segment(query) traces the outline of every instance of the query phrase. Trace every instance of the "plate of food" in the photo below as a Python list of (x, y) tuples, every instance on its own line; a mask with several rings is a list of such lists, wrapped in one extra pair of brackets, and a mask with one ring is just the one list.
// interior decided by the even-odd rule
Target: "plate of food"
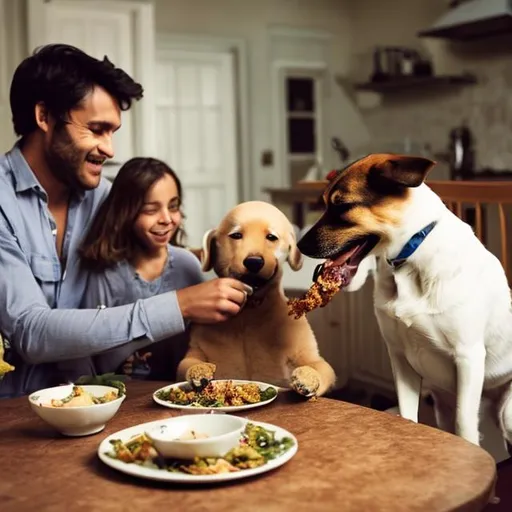
[(232, 412), (248, 409), (265, 405), (275, 400), (278, 394), (278, 387), (263, 382), (243, 380), (212, 380), (203, 389), (195, 390), (189, 382), (182, 382), (163, 387), (153, 393), (153, 400), (163, 406), (176, 409), (187, 410), (213, 410)]
[[(118, 471), (140, 478), (175, 483), (198, 484), (222, 482), (250, 477), (276, 469), (290, 460), (297, 453), (298, 443), (294, 435), (282, 428), (268, 423), (243, 421), (244, 425), (238, 429), (239, 434), (232, 448), (221, 457), (197, 457), (192, 460), (164, 458), (156, 449), (150, 435), (170, 426), (166, 422), (179, 419), (178, 418), (154, 421), (127, 428), (110, 435), (101, 442), (98, 449), (98, 456), (105, 464)], [(188, 443), (200, 442), (205, 436), (201, 434), (201, 438), (183, 440), (183, 444)]]

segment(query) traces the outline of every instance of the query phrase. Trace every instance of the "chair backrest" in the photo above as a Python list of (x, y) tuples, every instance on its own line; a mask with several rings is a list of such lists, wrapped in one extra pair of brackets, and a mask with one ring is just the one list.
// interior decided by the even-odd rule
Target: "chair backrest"
[(512, 218), (507, 217), (507, 205), (512, 205), (512, 181), (427, 181), (427, 185), (439, 196), (451, 211), (463, 220), (473, 225), (476, 236), (488, 247), (488, 233), (489, 221), (486, 213), (489, 205), (497, 206), (499, 228), (498, 226), (500, 243), (499, 256), (506, 273), (509, 283), (512, 284), (512, 272), (511, 255), (509, 249), (509, 238), (511, 231), (511, 224)]

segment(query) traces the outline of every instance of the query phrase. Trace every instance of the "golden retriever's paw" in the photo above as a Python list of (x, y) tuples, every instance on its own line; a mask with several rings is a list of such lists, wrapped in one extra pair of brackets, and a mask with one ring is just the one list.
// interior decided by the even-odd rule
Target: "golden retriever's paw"
[(216, 369), (216, 365), (212, 363), (199, 363), (190, 367), (187, 371), (185, 377), (188, 382), (195, 388), (203, 388), (207, 386), (210, 381), (214, 378), (214, 374)]
[(320, 385), (320, 374), (315, 369), (308, 366), (302, 366), (295, 369), (292, 374), (290, 382), (292, 388), (298, 393), (308, 398), (315, 397)]

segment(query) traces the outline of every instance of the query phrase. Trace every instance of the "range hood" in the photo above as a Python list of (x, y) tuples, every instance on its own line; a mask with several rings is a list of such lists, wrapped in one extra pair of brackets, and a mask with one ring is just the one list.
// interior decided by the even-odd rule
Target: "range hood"
[(466, 40), (506, 33), (512, 33), (512, 0), (466, 0), (451, 8), (429, 28), (418, 33), (419, 37), (433, 37), (457, 40)]

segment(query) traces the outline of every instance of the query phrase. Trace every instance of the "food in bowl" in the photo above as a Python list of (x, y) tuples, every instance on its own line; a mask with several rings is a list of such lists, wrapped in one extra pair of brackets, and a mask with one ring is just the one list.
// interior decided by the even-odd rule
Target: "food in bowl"
[(195, 390), (188, 383), (181, 386), (174, 386), (164, 390), (159, 391), (156, 395), (160, 400), (168, 401), (176, 405), (203, 407), (215, 407), (238, 406), (263, 402), (271, 399), (275, 397), (277, 393), (276, 389), (270, 385), (267, 389), (262, 389), (255, 383), (249, 383), (237, 384), (230, 380), (225, 380), (221, 381), (210, 381), (206, 387), (201, 390)]
[(69, 407), (73, 407), (90, 406), (104, 403), (112, 401), (118, 398), (118, 391), (113, 389), (105, 393), (105, 395), (98, 397), (87, 391), (83, 387), (77, 386), (73, 386), (71, 394), (61, 399), (52, 399), (50, 404), (40, 404), (43, 405), (48, 405), (52, 407), (60, 407), (64, 408)]
[[(175, 417), (162, 422), (145, 433), (162, 456), (179, 459), (193, 459), (197, 457), (220, 457), (238, 444), (241, 434), (246, 422), (243, 418), (231, 415), (205, 414), (195, 414)], [(200, 436), (190, 437), (190, 433), (200, 432)]]
[(186, 432), (176, 439), (182, 441), (186, 441), (198, 439), (205, 439), (209, 437), (207, 434), (201, 433), (194, 430), (189, 430), (191, 431)]
[[(64, 435), (73, 436), (80, 436), (93, 434), (103, 430), (107, 422), (116, 414), (126, 395), (119, 396), (119, 390), (113, 387), (98, 385), (87, 385), (79, 386), (84, 393), (80, 400), (84, 400), (81, 405), (77, 404), (68, 407), (60, 406), (53, 406), (52, 403), (70, 403), (75, 392), (73, 384), (38, 390), (27, 397), (32, 410), (42, 419)], [(90, 398), (83, 398), (86, 394)], [(105, 401), (106, 396), (109, 400)], [(92, 400), (93, 404), (88, 403)]]
[(269, 461), (282, 455), (294, 446), (294, 440), (288, 437), (277, 439), (274, 432), (258, 425), (248, 422), (240, 433), (237, 444), (220, 457), (197, 457), (192, 460), (181, 460), (164, 457), (156, 448), (152, 440), (145, 434), (138, 435), (127, 441), (111, 440), (113, 451), (106, 453), (110, 457), (129, 464), (135, 464), (153, 469), (199, 476), (241, 471), (265, 465)]

